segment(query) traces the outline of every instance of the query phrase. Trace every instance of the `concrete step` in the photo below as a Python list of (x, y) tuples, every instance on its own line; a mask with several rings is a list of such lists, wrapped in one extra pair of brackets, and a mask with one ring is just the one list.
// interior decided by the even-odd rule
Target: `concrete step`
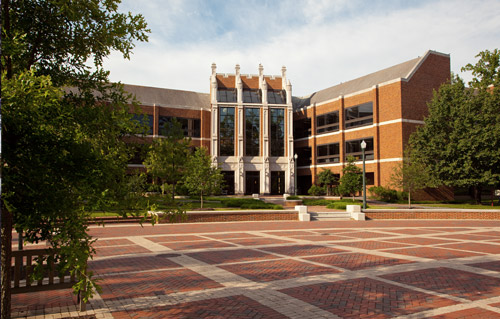
[(350, 220), (351, 218), (349, 213), (345, 212), (310, 212), (311, 220), (319, 220), (323, 221), (334, 220)]

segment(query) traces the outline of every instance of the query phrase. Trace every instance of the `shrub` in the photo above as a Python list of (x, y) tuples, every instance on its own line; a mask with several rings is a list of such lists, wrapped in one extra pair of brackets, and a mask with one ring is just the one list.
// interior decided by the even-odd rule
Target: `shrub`
[(292, 195), (290, 196), (289, 196), (285, 199), (288, 200), (298, 200), (302, 199), (298, 196)]
[(379, 200), (387, 202), (394, 202), (398, 200), (398, 192), (395, 190), (389, 189), (382, 186), (374, 186), (370, 188), (369, 189), (370, 193), (373, 194), (376, 199)]
[(333, 202), (331, 200), (319, 199), (303, 199), (303, 204), (309, 206), (326, 206), (328, 205)]
[(325, 187), (321, 187), (317, 185), (313, 184), (308, 191), (308, 194), (315, 196), (325, 195), (326, 193)]
[(363, 203), (348, 201), (350, 202), (344, 201), (335, 201), (326, 206), (328, 207), (326, 208), (332, 209), (345, 210), (347, 205), (357, 205), (361, 206), (362, 204)]

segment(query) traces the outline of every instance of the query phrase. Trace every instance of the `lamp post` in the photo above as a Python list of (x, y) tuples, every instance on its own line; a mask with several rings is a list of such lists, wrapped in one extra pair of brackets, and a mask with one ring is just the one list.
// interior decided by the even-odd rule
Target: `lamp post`
[(297, 162), (298, 156), (296, 153), (294, 156), (294, 194), (296, 197), (297, 193)]
[(366, 208), (366, 185), (365, 166), (365, 156), (366, 142), (363, 140), (361, 143), (362, 154), (363, 166), (363, 206), (363, 210), (367, 209)]

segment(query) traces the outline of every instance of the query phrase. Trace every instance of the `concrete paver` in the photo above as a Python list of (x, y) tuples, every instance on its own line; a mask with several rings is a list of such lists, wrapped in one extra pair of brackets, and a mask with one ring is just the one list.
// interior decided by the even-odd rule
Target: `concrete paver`
[(19, 318), (226, 318), (500, 318), (500, 221), (435, 220), (399, 221), (274, 222), (250, 222), (162, 225), (141, 227), (137, 225), (108, 225), (104, 227), (91, 227), (90, 234), (99, 239), (96, 243), (97, 253), (89, 265), (103, 289), (88, 303), (86, 312), (78, 312), (71, 289), (13, 295), (12, 318)]

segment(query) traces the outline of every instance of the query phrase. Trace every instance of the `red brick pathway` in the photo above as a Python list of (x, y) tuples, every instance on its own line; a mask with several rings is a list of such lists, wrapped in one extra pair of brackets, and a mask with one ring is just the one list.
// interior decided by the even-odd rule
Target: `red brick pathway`
[(87, 306), (88, 312), (76, 312), (76, 298), (69, 290), (20, 294), (13, 297), (12, 318), (73, 318), (100, 319), (123, 318), (387, 318), (413, 316), (417, 318), (500, 318), (500, 221), (424, 221), (381, 221), (289, 222), (247, 222), (163, 225), (141, 227), (137, 225), (110, 225), (106, 227), (91, 227), (90, 233), (99, 239), (95, 246), (99, 253), (89, 263), (89, 268), (99, 280), (102, 290)]

